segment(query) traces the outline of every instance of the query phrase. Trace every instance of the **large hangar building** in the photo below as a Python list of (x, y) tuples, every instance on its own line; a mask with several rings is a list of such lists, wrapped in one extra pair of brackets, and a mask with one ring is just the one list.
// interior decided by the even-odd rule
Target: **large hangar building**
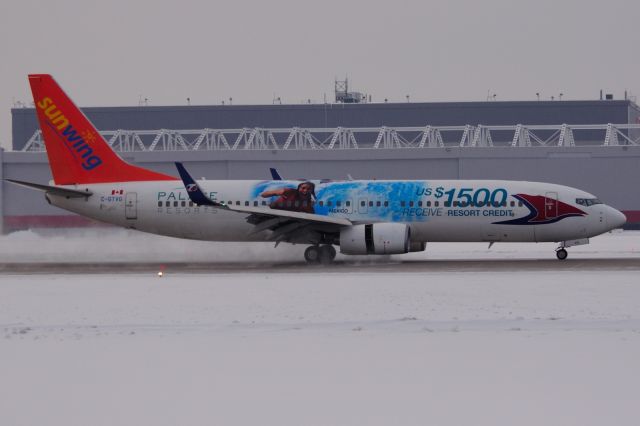
[[(82, 108), (84, 112), (119, 153), (129, 161), (177, 176), (173, 162), (182, 160), (195, 175), (213, 179), (269, 179), (269, 167), (277, 167), (285, 177), (328, 178), (340, 179), (350, 175), (355, 178), (424, 179), (502, 179), (552, 182), (577, 187), (596, 194), (605, 202), (625, 212), (629, 220), (628, 227), (640, 227), (640, 107), (631, 100), (604, 100), (587, 101), (463, 102), (433, 103), (339, 103), (327, 104), (101, 107)], [(51, 176), (33, 108), (14, 108), (12, 112), (12, 151), (0, 151), (0, 177), (47, 183)], [(4, 181), (0, 187), (0, 207), (2, 232), (35, 227), (61, 227), (96, 225), (90, 221), (48, 205), (40, 193), (21, 188)]]

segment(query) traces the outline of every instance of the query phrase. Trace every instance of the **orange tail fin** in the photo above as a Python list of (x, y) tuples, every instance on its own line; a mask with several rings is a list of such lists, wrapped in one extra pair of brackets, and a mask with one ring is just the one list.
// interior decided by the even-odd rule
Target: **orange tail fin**
[(97, 131), (91, 123), (64, 92), (50, 75), (44, 74), (28, 75), (40, 126), (46, 147), (54, 182), (59, 185), (137, 181), (176, 180), (176, 178), (129, 164), (120, 158)]

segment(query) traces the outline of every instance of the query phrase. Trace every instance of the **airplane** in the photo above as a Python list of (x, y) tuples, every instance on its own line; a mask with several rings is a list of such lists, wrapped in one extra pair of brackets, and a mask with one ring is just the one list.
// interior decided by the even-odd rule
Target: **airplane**
[(336, 245), (344, 255), (379, 255), (400, 254), (425, 250), (427, 242), (486, 242), (490, 246), (496, 242), (559, 242), (555, 255), (561, 260), (567, 259), (567, 247), (588, 243), (590, 238), (622, 226), (626, 221), (624, 214), (587, 192), (559, 184), (497, 180), (286, 180), (273, 168), (271, 180), (194, 180), (182, 163), (175, 163), (180, 178), (130, 164), (120, 158), (49, 74), (28, 75), (45, 144), (53, 179), (48, 185), (8, 179), (12, 183), (43, 191), (49, 204), (99, 221), (123, 227), (167, 236), (208, 241), (266, 241), (309, 245), (304, 252), (304, 259), (311, 264), (332, 262), (336, 256)]

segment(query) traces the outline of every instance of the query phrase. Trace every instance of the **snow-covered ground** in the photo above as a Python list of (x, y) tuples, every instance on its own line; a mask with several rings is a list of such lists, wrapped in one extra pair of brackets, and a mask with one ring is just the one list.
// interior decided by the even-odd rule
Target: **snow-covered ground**
[[(167, 272), (162, 279), (153, 273), (0, 275), (0, 424), (5, 425), (173, 425), (196, 424), (252, 425), (461, 425), (636, 425), (638, 421), (637, 395), (640, 380), (640, 283), (638, 270), (541, 271), (405, 272), (399, 268), (370, 273), (365, 264), (359, 272), (320, 270), (296, 273), (247, 272), (195, 274)], [(267, 247), (185, 242), (120, 231), (106, 233), (102, 230), (62, 237), (21, 232), (0, 238), (0, 255), (4, 261), (158, 261), (179, 260), (238, 261), (288, 261), (299, 258), (301, 247)], [(497, 245), (488, 251), (485, 244), (432, 245), (429, 252), (411, 255), (416, 259), (445, 258), (550, 258), (554, 245)], [(589, 246), (571, 248), (572, 257), (640, 257), (640, 233), (628, 232), (604, 235)]]
[[(160, 236), (116, 228), (100, 228), (96, 229), (57, 231), (21, 231), (0, 237), (0, 262), (204, 262), (303, 262), (302, 254), (306, 246), (282, 244), (275, 248), (273, 243), (220, 243), (186, 240)], [(397, 260), (455, 259), (555, 259), (556, 243), (496, 243), (490, 250), (487, 243), (429, 243), (425, 252), (407, 254), (390, 257)], [(640, 257), (640, 231), (615, 231), (591, 239), (590, 244), (569, 248), (569, 258), (617, 258)], [(363, 256), (343, 256), (339, 254), (337, 260), (358, 261), (368, 257)], [(374, 258), (369, 257), (368, 263)]]

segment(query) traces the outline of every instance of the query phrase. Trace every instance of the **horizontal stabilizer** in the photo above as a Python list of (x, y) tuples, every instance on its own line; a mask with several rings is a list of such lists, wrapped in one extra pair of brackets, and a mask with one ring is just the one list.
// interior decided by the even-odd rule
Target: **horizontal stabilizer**
[(17, 185), (24, 186), (29, 188), (38, 190), (43, 191), (49, 194), (63, 196), (72, 198), (90, 197), (93, 193), (87, 189), (83, 191), (79, 190), (65, 188), (34, 183), (10, 179), (4, 179), (7, 181)]

